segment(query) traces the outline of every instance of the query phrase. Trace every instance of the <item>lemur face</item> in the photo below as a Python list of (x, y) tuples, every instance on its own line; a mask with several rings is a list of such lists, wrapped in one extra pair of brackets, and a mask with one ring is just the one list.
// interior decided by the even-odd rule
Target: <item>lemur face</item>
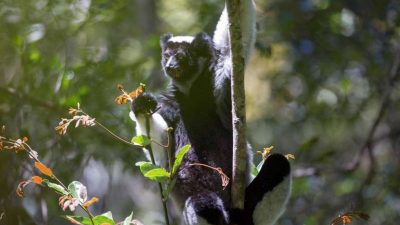
[(190, 36), (179, 36), (173, 37), (170, 33), (161, 37), (162, 58), (161, 63), (166, 75), (171, 78), (174, 84), (188, 88), (203, 70), (207, 61), (209, 62), (213, 55), (211, 38), (206, 33), (200, 33), (194, 37)]
[(166, 75), (172, 79), (177, 82), (183, 82), (189, 79), (191, 74), (187, 71), (193, 71), (197, 70), (197, 66), (195, 61), (193, 58), (193, 54), (191, 54), (191, 44), (193, 40), (193, 37), (182, 38), (178, 37), (170, 37), (165, 44), (164, 48), (162, 50), (162, 66), (165, 71)]

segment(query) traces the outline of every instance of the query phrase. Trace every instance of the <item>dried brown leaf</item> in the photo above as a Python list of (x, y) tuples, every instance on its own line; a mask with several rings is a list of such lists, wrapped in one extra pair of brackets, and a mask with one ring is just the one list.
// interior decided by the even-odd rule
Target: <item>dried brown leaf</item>
[(52, 170), (43, 164), (39, 162), (35, 162), (34, 166), (42, 173), (47, 176), (52, 177), (53, 175), (53, 174)]
[(29, 180), (24, 180), (26, 181), (21, 181), (18, 185), (16, 189), (16, 192), (17, 196), (22, 197), (20, 198), (24, 197), (24, 189), (27, 185), (31, 183), (31, 181)]
[(92, 198), (84, 203), (83, 204), (84, 207), (88, 207), (93, 204), (99, 201), (100, 200), (96, 197), (92, 197)]
[(36, 184), (40, 184), (38, 185), (42, 184), (43, 180), (42, 177), (38, 176), (33, 176), (31, 179), (32, 182)]

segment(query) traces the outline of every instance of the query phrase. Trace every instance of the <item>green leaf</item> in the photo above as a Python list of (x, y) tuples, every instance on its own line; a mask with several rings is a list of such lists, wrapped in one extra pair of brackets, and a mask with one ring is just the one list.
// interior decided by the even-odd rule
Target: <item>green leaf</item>
[(259, 171), (256, 166), (252, 163), (251, 164), (251, 172), (252, 176), (256, 177), (258, 175)]
[[(111, 212), (109, 212), (107, 213), (93, 217), (93, 221), (95, 225), (105, 225), (103, 224), (115, 225), (115, 223), (112, 217)], [(65, 218), (71, 222), (76, 222), (80, 223), (84, 225), (93, 225), (90, 219), (90, 218), (78, 216), (65, 216)], [(124, 223), (125, 225), (125, 222)]]
[(186, 145), (181, 148), (176, 156), (176, 159), (175, 159), (172, 171), (173, 176), (174, 175), (176, 171), (179, 167), (181, 165), (182, 161), (183, 158), (190, 149), (191, 146), (190, 145)]
[(140, 171), (141, 171), (143, 175), (149, 171), (156, 168), (159, 168), (157, 167), (150, 162), (146, 161), (139, 161), (141, 162), (137, 162), (135, 165), (140, 167)]
[(143, 135), (138, 135), (140, 136), (136, 136), (131, 139), (131, 142), (136, 145), (142, 146), (143, 147), (148, 146), (151, 142), (151, 141), (147, 136)]
[(131, 225), (132, 218), (133, 214), (133, 212), (127, 217), (126, 217), (122, 225)]
[(62, 186), (55, 183), (53, 183), (47, 180), (48, 179), (43, 179), (43, 182), (50, 188), (56, 191), (58, 194), (67, 195), (69, 194)]
[(65, 218), (70, 222), (74, 224), (78, 224), (79, 223), (85, 225), (93, 225), (90, 219), (90, 218), (79, 216), (64, 216), (64, 218)]
[(167, 169), (163, 168), (155, 168), (145, 173), (144, 176), (151, 180), (153, 180), (159, 182), (165, 182), (170, 177), (170, 173), (165, 170)]
[(163, 192), (163, 201), (166, 201), (169, 197), (169, 195), (173, 189), (176, 183), (176, 176), (173, 180), (168, 183), (167, 190), (166, 188)]
[(112, 212), (110, 211), (107, 212), (102, 214), (99, 216), (103, 216), (108, 218), (114, 221), (112, 214)]
[(115, 225), (115, 223), (113, 219), (108, 217), (108, 215), (106, 215), (102, 214), (104, 215), (99, 215), (94, 217), (93, 220), (94, 224), (97, 225), (105, 225), (103, 224)]
[(74, 198), (79, 199), (80, 202), (82, 203), (86, 201), (87, 199), (87, 188), (83, 184), (78, 181), (72, 181), (68, 186), (68, 190)]

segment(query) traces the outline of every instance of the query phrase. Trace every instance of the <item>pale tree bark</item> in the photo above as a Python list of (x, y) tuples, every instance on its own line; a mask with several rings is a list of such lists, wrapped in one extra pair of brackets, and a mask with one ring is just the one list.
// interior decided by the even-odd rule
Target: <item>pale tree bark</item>
[(246, 137), (245, 97), (244, 84), (244, 74), (245, 62), (242, 49), (243, 49), (242, 42), (241, 21), (240, 4), (242, 0), (226, 0), (229, 22), (229, 29), (230, 51), (232, 61), (231, 82), (232, 115), (233, 133), (233, 160), (232, 187), (231, 191), (232, 201), (232, 207), (237, 208), (243, 208), (246, 183), (247, 163), (246, 144), (247, 146)]

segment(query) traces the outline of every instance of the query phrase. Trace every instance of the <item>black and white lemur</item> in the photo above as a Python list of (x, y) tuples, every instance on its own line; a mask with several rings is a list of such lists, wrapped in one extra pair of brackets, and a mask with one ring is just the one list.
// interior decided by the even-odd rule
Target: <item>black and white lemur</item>
[[(137, 134), (146, 134), (145, 113), (152, 112), (150, 123), (151, 135), (156, 140), (165, 139), (168, 127), (173, 127), (172, 156), (184, 145), (190, 144), (191, 148), (184, 158), (181, 169), (177, 175), (177, 181), (172, 194), (175, 204), (182, 214), (182, 224), (192, 225), (197, 224), (209, 224), (222, 225), (229, 224), (252, 225), (273, 225), (283, 212), (290, 194), (291, 179), (289, 162), (283, 155), (273, 154), (267, 158), (259, 174), (248, 185), (246, 189), (244, 209), (230, 209), (230, 186), (222, 190), (221, 179), (218, 173), (205, 167), (199, 166), (188, 166), (193, 163), (201, 163), (215, 167), (220, 167), (231, 179), (232, 169), (232, 126), (230, 84), (231, 60), (229, 45), (227, 11), (225, 7), (216, 28), (213, 39), (205, 33), (200, 33), (195, 36), (175, 36), (168, 34), (161, 37), (162, 60), (161, 62), (164, 72), (171, 82), (165, 93), (156, 98), (146, 93), (137, 98), (132, 104), (132, 110), (131, 117), (136, 123)], [(241, 0), (242, 20), (243, 56), (247, 59), (252, 51), (255, 40), (255, 8), (253, 0)], [(154, 149), (156, 162), (166, 165), (166, 152), (162, 149)], [(249, 163), (252, 158), (249, 153)]]

